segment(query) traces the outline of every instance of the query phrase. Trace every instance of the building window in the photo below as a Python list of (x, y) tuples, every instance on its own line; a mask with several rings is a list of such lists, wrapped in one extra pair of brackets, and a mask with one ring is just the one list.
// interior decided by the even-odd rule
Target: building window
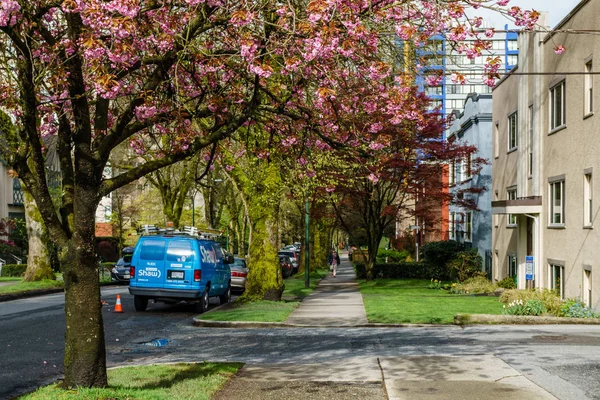
[(464, 163), (464, 173), (465, 179), (467, 179), (471, 178), (472, 174), (472, 163), (473, 153), (470, 153), (470, 154), (466, 156)]
[(456, 228), (456, 213), (454, 212), (453, 211), (450, 215), (449, 228), (449, 239), (452, 240), (456, 240), (456, 232), (455, 234)]
[(593, 220), (593, 203), (592, 199), (593, 195), (592, 178), (592, 173), (588, 173), (584, 175), (584, 226), (592, 226)]
[(564, 298), (564, 282), (563, 284), (564, 267), (560, 265), (550, 264), (549, 267), (549, 275), (550, 289), (554, 291), (559, 298)]
[(518, 114), (519, 113), (515, 112), (508, 117), (508, 150), (510, 151), (514, 149), (518, 146)]
[(455, 183), (459, 183), (463, 181), (463, 161), (459, 159), (455, 161)]
[[(493, 214), (493, 222), (495, 227), (497, 228), (499, 225), (499, 215), (497, 214)], [(498, 191), (495, 191), (495, 200), (498, 201), (499, 199)]]
[(583, 301), (588, 307), (592, 307), (592, 286), (591, 271), (589, 270), (584, 270), (583, 273), (584, 273), (583, 280)]
[(472, 216), (472, 211), (467, 211), (465, 214), (465, 232), (464, 241), (467, 242), (472, 242), (472, 220), (473, 214)]
[(584, 115), (588, 115), (593, 113), (593, 86), (592, 61), (588, 61), (585, 65), (584, 89), (585, 101), (585, 110)]
[(565, 209), (564, 193), (565, 181), (558, 181), (550, 183), (550, 197), (551, 201), (550, 206), (550, 225), (565, 225), (565, 217), (564, 213)]
[(497, 158), (499, 157), (499, 142), (500, 144), (499, 138), (499, 134), (498, 123), (494, 124), (494, 157)]
[(516, 285), (518, 285), (518, 270), (517, 255), (513, 254), (509, 254), (511, 255), (508, 255), (508, 275), (509, 277), (513, 277)]
[(456, 182), (455, 178), (456, 170), (456, 163), (454, 160), (450, 162), (449, 169), (449, 185), (454, 185)]
[[(517, 187), (507, 188), (507, 200), (516, 200), (517, 198)], [(508, 217), (508, 226), (511, 227), (515, 227), (517, 224), (517, 216), (513, 214), (509, 214)]]
[(551, 130), (556, 129), (564, 125), (566, 121), (565, 114), (565, 105), (566, 101), (565, 90), (565, 81), (562, 82), (555, 86), (550, 89), (550, 126)]
[(530, 178), (533, 174), (533, 145), (532, 147), (533, 139), (534, 114), (533, 105), (530, 105), (528, 109), (528, 125), (529, 141), (528, 164), (528, 175)]

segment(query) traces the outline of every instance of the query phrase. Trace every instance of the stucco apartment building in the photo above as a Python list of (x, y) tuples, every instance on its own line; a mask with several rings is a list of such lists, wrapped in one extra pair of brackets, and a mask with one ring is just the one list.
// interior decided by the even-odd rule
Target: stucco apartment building
[[(564, 298), (580, 298), (587, 304), (598, 307), (600, 302), (600, 222), (597, 218), (600, 210), (600, 174), (600, 108), (598, 71), (600, 66), (600, 41), (597, 35), (583, 32), (597, 29), (600, 10), (600, 0), (583, 0), (550, 32), (523, 32), (519, 34), (519, 64), (493, 90), (493, 131), (492, 231), (493, 277), (498, 280), (515, 275), (519, 288), (531, 287), (554, 289)], [(562, 54), (556, 54), (555, 49), (559, 44), (568, 49)]]
[(473, 93), (466, 96), (463, 113), (458, 113), (453, 123), (448, 130), (447, 141), (455, 141), (464, 145), (474, 145), (477, 149), (468, 159), (458, 160), (450, 166), (449, 175), (449, 187), (453, 197), (457, 197), (459, 190), (475, 189), (463, 195), (468, 197), (476, 205), (477, 209), (467, 209), (458, 205), (450, 204), (449, 209), (449, 239), (464, 243), (465, 247), (476, 249), (484, 261), (484, 270), (490, 279), (492, 274), (491, 199), (491, 193), (492, 167), (491, 163), (480, 166), (478, 171), (471, 170), (472, 160), (479, 159), (491, 160), (492, 154), (492, 96), (488, 94), (479, 94)]

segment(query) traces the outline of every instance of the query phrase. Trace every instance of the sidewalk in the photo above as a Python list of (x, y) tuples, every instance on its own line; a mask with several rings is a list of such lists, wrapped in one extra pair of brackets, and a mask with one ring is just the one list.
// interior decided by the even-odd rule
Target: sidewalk
[(285, 322), (289, 324), (319, 326), (354, 326), (368, 323), (360, 290), (355, 278), (354, 270), (346, 254), (340, 254), (341, 263), (337, 270), (336, 277), (328, 276), (320, 282), (314, 291), (301, 302), (297, 309), (292, 312)]

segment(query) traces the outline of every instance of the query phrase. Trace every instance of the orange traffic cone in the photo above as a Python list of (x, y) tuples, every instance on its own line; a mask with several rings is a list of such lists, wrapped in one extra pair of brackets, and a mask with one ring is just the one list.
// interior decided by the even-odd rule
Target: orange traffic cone
[(121, 295), (117, 294), (116, 305), (115, 303), (114, 311), (112, 312), (117, 313), (123, 313), (123, 311), (120, 296)]

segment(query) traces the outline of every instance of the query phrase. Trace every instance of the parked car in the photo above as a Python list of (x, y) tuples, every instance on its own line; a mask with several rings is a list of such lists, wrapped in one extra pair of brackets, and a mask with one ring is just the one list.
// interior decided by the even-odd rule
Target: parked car
[(234, 263), (230, 265), (231, 273), (231, 282), (232, 290), (237, 291), (244, 291), (246, 286), (246, 280), (248, 272), (246, 261), (242, 258), (238, 258), (234, 258)]
[(298, 251), (290, 250), (281, 250), (278, 252), (278, 256), (285, 256), (289, 257), (292, 263), (293, 267), (293, 273), (296, 273), (298, 270), (298, 263), (299, 253)]
[(294, 268), (291, 260), (290, 257), (286, 256), (281, 256), (280, 254), (279, 258), (280, 266), (283, 278), (287, 278), (293, 274)]
[(111, 279), (113, 282), (128, 283), (130, 280), (130, 271), (131, 261), (134, 249), (133, 247), (125, 247), (122, 251), (122, 256), (111, 270)]
[(218, 296), (221, 304), (229, 302), (231, 298), (231, 274), (229, 265), (235, 261), (231, 255), (224, 257), (219, 244), (213, 241), (189, 235), (168, 235), (141, 236), (134, 250), (131, 265), (129, 293), (134, 295), (134, 304), (136, 311), (145, 311), (151, 298), (156, 302), (174, 303), (185, 301), (194, 305), (197, 312), (201, 313), (208, 309), (209, 297)]

